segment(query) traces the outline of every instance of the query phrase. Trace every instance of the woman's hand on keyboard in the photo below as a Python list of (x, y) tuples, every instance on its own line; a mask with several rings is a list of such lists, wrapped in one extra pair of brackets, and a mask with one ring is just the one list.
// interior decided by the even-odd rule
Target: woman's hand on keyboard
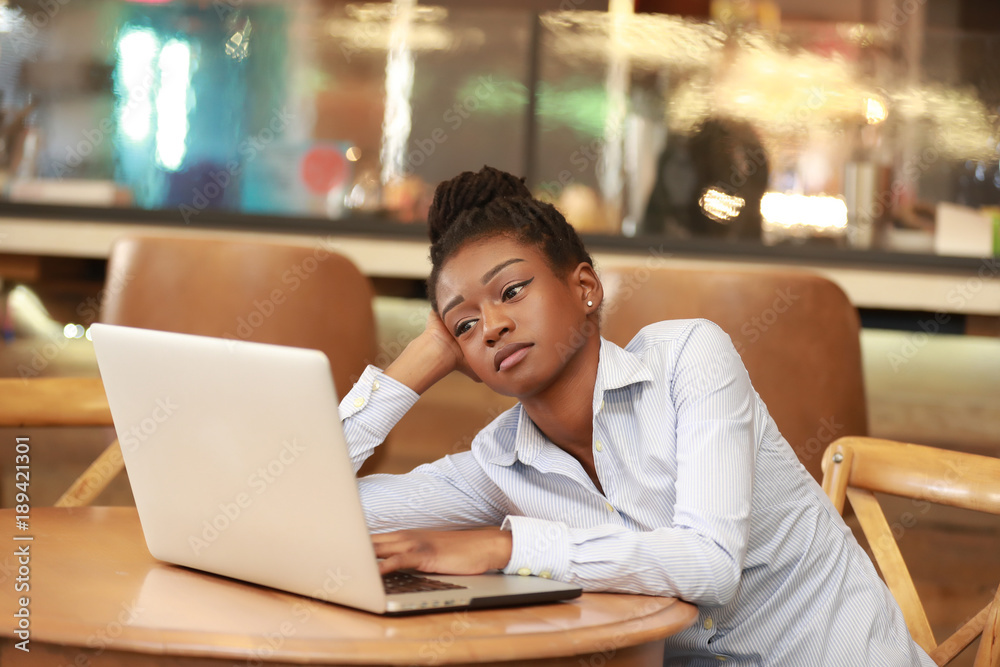
[(512, 548), (512, 533), (496, 528), (441, 531), (429, 530), (408, 530), (372, 535), (376, 556), (383, 559), (378, 565), (382, 574), (401, 569), (413, 569), (423, 572), (458, 575), (479, 574), (492, 569), (504, 569), (510, 560)]

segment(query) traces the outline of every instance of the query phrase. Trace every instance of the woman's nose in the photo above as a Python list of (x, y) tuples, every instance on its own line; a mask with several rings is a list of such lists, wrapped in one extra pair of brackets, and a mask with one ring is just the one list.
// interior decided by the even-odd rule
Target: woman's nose
[(483, 321), (483, 333), (485, 342), (489, 345), (495, 344), (504, 336), (510, 333), (513, 327), (513, 322), (502, 307), (485, 308), (482, 315)]

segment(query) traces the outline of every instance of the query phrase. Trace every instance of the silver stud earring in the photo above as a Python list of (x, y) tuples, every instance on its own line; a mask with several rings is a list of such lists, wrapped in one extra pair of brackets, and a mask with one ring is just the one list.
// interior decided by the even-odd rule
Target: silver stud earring
[(592, 300), (588, 300), (586, 305), (589, 307), (591, 307), (594, 305)]

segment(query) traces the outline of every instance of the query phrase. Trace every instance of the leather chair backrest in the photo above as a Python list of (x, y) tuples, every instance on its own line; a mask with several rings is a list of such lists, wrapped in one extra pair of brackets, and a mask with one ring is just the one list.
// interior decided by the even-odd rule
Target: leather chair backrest
[(103, 322), (137, 327), (311, 348), (324, 351), (330, 360), (338, 394), (343, 397), (376, 354), (377, 344), (371, 282), (349, 260), (318, 241), (314, 246), (196, 238), (129, 237), (117, 241), (112, 248), (100, 318)]
[(867, 434), (867, 417), (859, 334), (859, 314), (842, 290), (828, 279), (805, 272), (616, 267), (599, 270), (606, 292), (603, 310), (602, 335), (621, 346), (627, 343), (643, 325), (666, 319), (707, 318), (726, 330), (743, 360), (753, 384), (779, 428), (807, 469), (819, 481), (822, 476), (819, 462), (827, 445), (839, 436)]

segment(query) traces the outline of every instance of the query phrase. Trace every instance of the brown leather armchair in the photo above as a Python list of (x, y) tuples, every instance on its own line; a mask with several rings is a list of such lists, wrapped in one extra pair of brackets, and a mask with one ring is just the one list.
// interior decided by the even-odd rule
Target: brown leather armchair
[(350, 261), (319, 240), (313, 246), (196, 238), (129, 237), (118, 240), (111, 250), (100, 316), (102, 322), (145, 328), (278, 344), (323, 350), (330, 360), (338, 395), (343, 396), (377, 353), (372, 283)]
[[(197, 238), (130, 237), (117, 241), (111, 250), (105, 287), (101, 295), (100, 320), (112, 324), (319, 349), (328, 355), (338, 395), (344, 396), (377, 353), (372, 283), (347, 259), (320, 242), (313, 246)], [(115, 440), (59, 500), (58, 505), (90, 504), (123, 468), (120, 446)], [(110, 415), (99, 379), (74, 381), (33, 381), (32, 392), (70, 392), (74, 400), (86, 391), (101, 392), (83, 402), (87, 410), (84, 423), (110, 425)], [(59, 417), (0, 413), (0, 424), (77, 424), (78, 407)], [(385, 448), (379, 448), (360, 474), (376, 466)], [(67, 398), (59, 402), (65, 412)]]
[(820, 464), (825, 447), (836, 438), (848, 435), (867, 435), (867, 417), (859, 336), (860, 322), (857, 311), (840, 288), (828, 279), (804, 272), (779, 271), (716, 270), (632, 267), (599, 269), (606, 293), (603, 309), (602, 335), (622, 346), (644, 325), (666, 319), (707, 318), (728, 332), (746, 367), (752, 382), (780, 430), (811, 474), (819, 481), (822, 476)]

